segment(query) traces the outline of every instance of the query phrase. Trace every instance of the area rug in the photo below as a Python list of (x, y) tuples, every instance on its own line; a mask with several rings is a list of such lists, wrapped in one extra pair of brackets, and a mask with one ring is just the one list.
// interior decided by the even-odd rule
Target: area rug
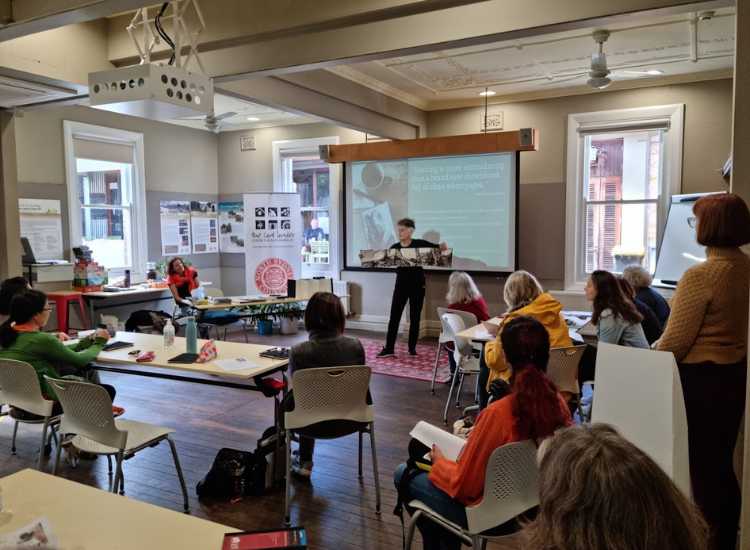
[[(384, 341), (364, 339), (360, 339), (364, 347), (366, 354), (367, 365), (371, 366), (373, 373), (419, 380), (431, 381), (434, 367), (437, 348), (433, 346), (417, 345), (417, 357), (409, 357), (408, 352), (408, 345), (404, 342), (396, 343), (394, 352), (396, 356), (387, 358), (375, 358), (383, 347)], [(446, 352), (441, 352), (436, 379), (436, 383), (441, 383), (450, 380), (449, 365)]]

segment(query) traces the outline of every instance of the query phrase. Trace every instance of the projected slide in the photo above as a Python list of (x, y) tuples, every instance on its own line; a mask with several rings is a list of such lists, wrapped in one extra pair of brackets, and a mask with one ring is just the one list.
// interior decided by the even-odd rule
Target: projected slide
[(494, 153), (489, 154), (346, 163), (346, 230), (347, 234), (346, 263), (348, 267), (360, 267), (359, 250), (376, 250), (388, 248), (397, 242), (396, 221), (406, 217), (414, 219), (417, 227), (412, 238), (425, 239), (434, 243), (446, 242), (453, 251), (453, 270), (491, 271), (515, 271), (516, 179), (515, 153)]

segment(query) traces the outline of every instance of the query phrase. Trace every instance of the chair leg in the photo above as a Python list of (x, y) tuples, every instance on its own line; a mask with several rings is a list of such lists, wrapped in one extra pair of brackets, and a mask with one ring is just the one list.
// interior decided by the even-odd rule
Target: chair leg
[(405, 546), (405, 550), (410, 550), (417, 522), (422, 513), (422, 510), (416, 510), (410, 521)]
[(447, 427), (448, 421), (447, 417), (450, 404), (453, 392), (455, 386), (456, 378), (460, 376), (459, 370), (457, 368), (451, 380), (451, 384), (448, 397), (447, 398), (444, 414), (444, 423)]
[(249, 343), (247, 331), (247, 324), (244, 324), (243, 327), (244, 336), (247, 344), (248, 343)]
[(486, 550), (488, 539), (486, 538), (482, 538), (481, 541), (481, 550)]
[(119, 488), (119, 492), (120, 496), (125, 494), (124, 483), (124, 473), (122, 470), (120, 476)]
[(115, 476), (112, 485), (112, 492), (116, 494), (118, 492), (118, 488), (120, 484), (120, 478), (122, 475), (123, 450), (119, 450), (116, 456), (116, 465)]
[(49, 424), (49, 418), (47, 417), (44, 422), (43, 427), (40, 446), (38, 464), (37, 468), (39, 472), (43, 470), (43, 464), (44, 452), (47, 440), (47, 432)]
[(184, 503), (184, 513), (189, 513), (188, 495), (183, 475), (174, 443), (171, 437), (167, 434), (166, 438), (169, 443), (173, 457), (178, 476), (180, 483), (183, 495)]
[(291, 448), (292, 434), (291, 430), (286, 430), (286, 446), (287, 450), (286, 455), (286, 465), (285, 478), (286, 482), (285, 519), (285, 526), (289, 527), (291, 525), (290, 516), (290, 489), (291, 467)]
[(462, 373), (460, 376), (458, 391), (456, 395), (456, 408), (460, 408), (460, 398), (462, 390), (464, 379), (466, 375)]
[(19, 421), (15, 421), (12, 438), (12, 444), (11, 455), (15, 455), (16, 453), (16, 438)]
[(54, 440), (55, 445), (57, 445), (59, 444), (57, 434), (56, 426), (52, 426), (51, 433), (51, 439)]
[(358, 479), (362, 479), (363, 475), (362, 464), (362, 458), (363, 450), (362, 452), (363, 435), (361, 430), (358, 435), (359, 437), (359, 447), (358, 474)]
[(56, 445), (55, 458), (53, 466), (52, 475), (56, 475), (62, 449), (62, 444), (63, 436), (61, 433), (59, 443)]
[(380, 514), (381, 510), (381, 502), (378, 467), (377, 460), (375, 440), (374, 429), (374, 422), (370, 422), (370, 434), (374, 476), (376, 495), (376, 514)]
[(476, 535), (471, 535), (472, 545), (472, 549), (475, 550), (482, 550), (482, 544), (480, 543), (479, 536), (475, 534)]
[(440, 355), (443, 348), (442, 347), (442, 343), (439, 343), (435, 364), (432, 377), (431, 390), (431, 394), (435, 395), (434, 394), (436, 375), (438, 368)]
[(112, 465), (111, 455), (105, 455), (107, 456), (108, 466), (108, 475), (110, 476), (113, 474)]

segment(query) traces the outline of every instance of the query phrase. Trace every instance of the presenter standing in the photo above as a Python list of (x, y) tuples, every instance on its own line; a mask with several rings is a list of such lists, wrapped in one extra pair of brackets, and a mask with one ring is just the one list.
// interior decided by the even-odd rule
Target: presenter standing
[[(376, 358), (394, 357), (394, 348), (401, 316), (408, 300), (410, 307), (410, 327), (408, 341), (409, 355), (413, 357), (417, 356), (416, 347), (419, 331), (420, 318), (425, 296), (425, 277), (423, 268), (419, 266), (413, 267), (397, 267), (397, 276), (391, 306), (386, 344)], [(422, 239), (411, 239), (415, 229), (415, 221), (405, 217), (397, 222), (397, 235), (399, 242), (391, 246), (391, 249), (416, 248), (438, 248), (445, 251), (448, 247), (444, 242), (438, 245)]]

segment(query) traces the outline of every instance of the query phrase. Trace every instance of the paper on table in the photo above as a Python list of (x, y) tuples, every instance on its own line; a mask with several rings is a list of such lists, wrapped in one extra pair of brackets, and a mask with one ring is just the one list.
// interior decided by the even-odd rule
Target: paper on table
[(46, 550), (60, 550), (60, 546), (55, 536), (50, 523), (46, 515), (44, 515), (25, 526), (13, 532), (0, 537), (0, 550), (19, 550), (29, 548), (43, 548)]
[(410, 433), (411, 436), (429, 447), (433, 445), (437, 445), (445, 457), (450, 460), (456, 461), (468, 440), (460, 438), (420, 420)]
[(487, 330), (487, 331), (490, 335), (495, 336), (499, 333), (500, 325), (492, 322), (490, 321), (483, 321), (482, 324)]
[(475, 331), (474, 339), (490, 339), (495, 338), (495, 335), (485, 331)]
[(213, 363), (221, 368), (226, 371), (244, 370), (257, 367), (259, 366), (255, 363), (245, 358), (235, 358), (237, 359), (223, 360), (214, 360)]

